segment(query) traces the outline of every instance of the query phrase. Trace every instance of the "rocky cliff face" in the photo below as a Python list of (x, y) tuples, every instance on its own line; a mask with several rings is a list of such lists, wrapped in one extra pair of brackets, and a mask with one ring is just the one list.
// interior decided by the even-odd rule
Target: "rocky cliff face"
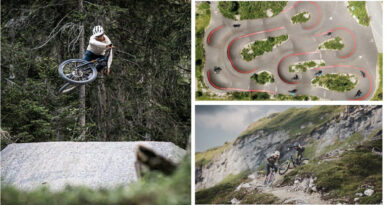
[[(248, 169), (253, 170), (265, 163), (266, 156), (278, 149), (281, 153), (282, 161), (295, 152), (286, 150), (293, 142), (299, 142), (306, 147), (311, 147), (312, 151), (311, 155), (317, 156), (326, 151), (326, 148), (337, 143), (343, 142), (355, 134), (360, 136), (359, 140), (363, 141), (369, 137), (374, 132), (382, 128), (382, 106), (334, 106), (337, 112), (333, 112), (330, 116), (322, 115), (317, 117), (325, 120), (317, 122), (311, 121), (309, 117), (307, 121), (301, 119), (306, 117), (304, 114), (298, 115), (289, 120), (292, 122), (302, 121), (301, 125), (294, 125), (294, 129), (302, 130), (302, 132), (296, 131), (291, 134), (291, 128), (286, 128), (270, 130), (264, 129), (252, 130), (247, 134), (239, 137), (222, 151), (216, 155), (208, 162), (196, 167), (196, 191), (213, 186), (221, 181), (230, 174), (237, 174)], [(308, 109), (305, 113), (313, 112), (317, 109), (321, 109), (321, 107), (303, 108)], [(274, 118), (283, 113), (275, 114), (266, 118)], [(303, 132), (311, 127), (310, 132)], [(303, 109), (296, 109), (298, 111)]]

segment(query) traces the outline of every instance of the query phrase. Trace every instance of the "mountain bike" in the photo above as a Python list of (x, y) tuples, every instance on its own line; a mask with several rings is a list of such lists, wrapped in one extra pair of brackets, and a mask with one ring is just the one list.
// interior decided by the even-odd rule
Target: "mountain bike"
[(108, 48), (105, 54), (103, 59), (97, 59), (92, 61), (88, 61), (81, 59), (70, 59), (65, 61), (60, 64), (58, 70), (59, 74), (63, 79), (67, 81), (59, 90), (59, 94), (67, 93), (82, 85), (89, 83), (93, 81), (97, 78), (98, 68), (102, 68), (98, 70), (104, 70), (107, 69), (107, 65), (111, 52), (111, 48)]
[(276, 173), (275, 167), (271, 167), (271, 171), (270, 173), (266, 178), (264, 182), (265, 187), (266, 186), (268, 186), (272, 185), (273, 181), (274, 183), (275, 177), (275, 171)]
[(286, 173), (290, 167), (294, 167), (294, 168), (302, 164), (306, 164), (308, 161), (308, 159), (306, 158), (302, 158), (301, 160), (295, 159), (294, 160), (293, 156), (290, 156), (290, 159), (286, 160), (285, 162), (280, 165), (279, 170), (279, 174), (282, 175)]

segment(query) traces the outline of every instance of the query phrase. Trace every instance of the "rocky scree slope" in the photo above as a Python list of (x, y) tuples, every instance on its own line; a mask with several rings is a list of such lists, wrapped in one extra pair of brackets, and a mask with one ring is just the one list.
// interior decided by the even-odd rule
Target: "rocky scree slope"
[(362, 142), (372, 137), (372, 134), (382, 130), (382, 106), (316, 106), (309, 108), (293, 108), (280, 113), (272, 114), (255, 122), (246, 129), (235, 141), (213, 149), (200, 153), (196, 153), (196, 191), (214, 186), (229, 176), (238, 174), (244, 171), (260, 169), (264, 168), (266, 156), (276, 150), (281, 151), (281, 161), (285, 160), (295, 153), (293, 150), (288, 151), (288, 146), (295, 142), (299, 142), (306, 147), (305, 156), (309, 158), (320, 157), (324, 160), (341, 154), (348, 145), (355, 141)]

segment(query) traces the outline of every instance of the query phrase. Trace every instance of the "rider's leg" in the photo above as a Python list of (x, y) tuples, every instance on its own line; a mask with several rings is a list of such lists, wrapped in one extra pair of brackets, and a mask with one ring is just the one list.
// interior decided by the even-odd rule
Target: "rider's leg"
[(267, 163), (266, 166), (266, 177), (269, 175), (271, 167), (272, 166)]
[(94, 58), (94, 55), (91, 51), (87, 50), (84, 55), (83, 58), (83, 60), (90, 61), (94, 60), (95, 59), (97, 58)]

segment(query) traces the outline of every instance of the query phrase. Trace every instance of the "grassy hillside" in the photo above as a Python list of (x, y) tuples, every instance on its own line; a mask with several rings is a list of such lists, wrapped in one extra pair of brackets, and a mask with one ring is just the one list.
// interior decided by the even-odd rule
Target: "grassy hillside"
[(372, 204), (381, 203), (382, 199), (382, 155), (373, 153), (372, 150), (382, 151), (382, 138), (374, 140), (369, 141), (356, 145), (353, 149), (349, 149), (338, 158), (328, 161), (314, 160), (309, 164), (299, 167), (287, 174), (284, 178), (284, 183), (287, 184), (292, 185), (295, 178), (297, 176), (309, 175), (314, 174), (317, 178), (316, 184), (319, 189), (330, 194), (323, 197), (326, 199), (338, 199), (345, 203), (354, 203), (355, 193), (363, 193), (366, 188), (370, 187), (374, 190), (374, 194), (371, 196), (365, 196), (360, 198), (359, 202), (363, 204)]
[[(309, 108), (292, 108), (280, 113), (270, 115), (257, 121), (252, 124), (244, 131), (240, 135), (237, 139), (240, 139), (258, 130), (263, 130), (268, 133), (275, 131), (281, 130), (285, 130), (289, 133), (290, 137), (294, 136), (298, 134), (302, 134), (309, 133), (336, 115), (344, 109), (344, 106), (316, 106)], [(302, 124), (307, 127), (301, 129)]]
[(231, 143), (225, 143), (224, 145), (217, 147), (212, 148), (203, 152), (198, 153), (197, 152), (195, 156), (196, 162), (196, 166), (201, 166), (205, 164), (206, 164), (211, 161), (211, 160), (214, 156), (218, 155), (224, 151)]

